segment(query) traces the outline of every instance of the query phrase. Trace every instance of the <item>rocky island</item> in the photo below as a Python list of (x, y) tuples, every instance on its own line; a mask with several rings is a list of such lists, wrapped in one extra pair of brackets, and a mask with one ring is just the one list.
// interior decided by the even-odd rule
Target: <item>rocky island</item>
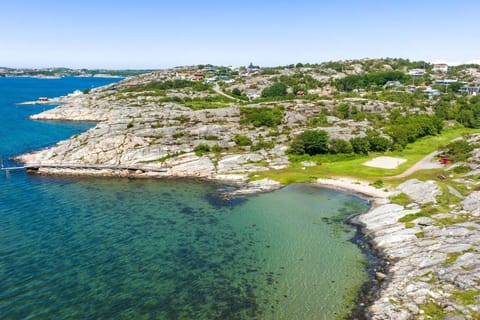
[[(44, 174), (94, 175), (140, 177), (191, 177), (213, 180), (240, 186), (238, 193), (268, 191), (293, 182), (311, 182), (361, 193), (374, 199), (370, 212), (354, 218), (373, 247), (386, 262), (386, 270), (377, 272), (372, 299), (363, 311), (368, 319), (478, 319), (480, 315), (480, 204), (478, 163), (480, 163), (479, 99), (473, 94), (480, 77), (480, 66), (463, 66), (437, 71), (434, 65), (400, 59), (374, 59), (324, 63), (319, 65), (297, 65), (263, 69), (253, 66), (238, 69), (212, 66), (196, 66), (157, 71), (131, 77), (114, 84), (54, 100), (60, 106), (31, 117), (36, 120), (92, 121), (97, 123), (92, 129), (46, 149), (19, 156), (18, 160)], [(387, 155), (395, 162), (390, 166), (367, 162)], [(425, 162), (404, 174), (423, 158)], [(438, 159), (431, 154), (438, 150)]]

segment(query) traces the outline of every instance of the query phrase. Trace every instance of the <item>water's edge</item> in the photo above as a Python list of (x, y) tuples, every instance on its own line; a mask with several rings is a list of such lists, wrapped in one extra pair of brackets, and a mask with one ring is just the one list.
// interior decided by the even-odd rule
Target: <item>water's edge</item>
[[(365, 226), (358, 221), (359, 214), (347, 219), (346, 223), (357, 228), (354, 238), (350, 241), (358, 246), (367, 259), (367, 263), (366, 268), (368, 276), (367, 280), (365, 281), (358, 292), (350, 313), (346, 320), (369, 320), (368, 309), (378, 298), (382, 286), (388, 281), (388, 271), (389, 263), (385, 257), (384, 253), (373, 245), (372, 238), (365, 234)], [(377, 279), (376, 274), (378, 272), (387, 275), (386, 279), (381, 280)], [(375, 208), (376, 205), (373, 199), (370, 203), (370, 207), (368, 212)]]
[[(355, 297), (353, 305), (351, 306), (349, 314), (345, 320), (369, 320), (368, 309), (376, 300), (382, 287), (388, 280), (388, 269), (389, 263), (382, 251), (374, 246), (372, 240), (365, 232), (365, 226), (358, 221), (358, 217), (371, 211), (378, 205), (375, 199), (360, 193), (353, 189), (348, 190), (344, 188), (340, 189), (320, 184), (304, 183), (307, 185), (313, 185), (324, 188), (349, 193), (361, 199), (368, 201), (370, 207), (365, 213), (355, 214), (344, 221), (345, 224), (355, 227), (355, 235), (350, 241), (358, 247), (366, 258), (366, 265), (367, 279), (361, 286)], [(214, 179), (195, 177), (171, 177), (167, 176), (157, 177), (141, 177), (134, 175), (125, 178), (130, 179), (156, 179), (186, 181), (193, 181), (203, 183), (210, 183), (216, 185), (219, 191), (215, 193), (213, 201), (218, 201), (218, 205), (227, 205), (230, 203), (234, 205), (236, 201), (246, 196), (253, 196), (257, 194), (273, 192), (280, 188), (265, 190), (249, 190), (252, 192), (242, 193), (237, 193), (237, 191), (248, 190), (248, 183), (241, 184)], [(31, 172), (29, 174), (68, 176), (73, 176), (60, 170), (55, 172), (43, 172), (39, 173)], [(379, 280), (376, 276), (377, 271), (387, 275), (385, 279)], [(97, 178), (118, 178), (118, 176), (97, 176)], [(90, 176), (87, 174), (72, 175), (78, 178)], [(280, 189), (286, 187), (281, 185)]]

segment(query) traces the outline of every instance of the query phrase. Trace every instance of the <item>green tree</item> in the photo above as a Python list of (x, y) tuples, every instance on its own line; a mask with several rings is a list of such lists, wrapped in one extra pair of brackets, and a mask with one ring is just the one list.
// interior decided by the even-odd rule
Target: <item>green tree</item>
[(266, 98), (275, 97), (283, 97), (287, 95), (287, 85), (281, 82), (277, 82), (262, 90), (261, 96)]
[(356, 137), (349, 140), (352, 146), (354, 152), (358, 154), (368, 154), (368, 153), (370, 149), (370, 145), (367, 137)]
[(346, 154), (351, 153), (353, 152), (353, 148), (350, 142), (346, 140), (342, 139), (331, 139), (329, 145), (329, 152), (335, 154), (343, 153)]
[(232, 91), (232, 95), (237, 96), (241, 96), (242, 93), (241, 92), (238, 88), (234, 88)]
[(314, 130), (307, 130), (296, 136), (292, 143), (291, 149), (290, 149), (292, 153), (296, 154), (303, 149), (305, 154), (313, 155), (320, 154), (324, 154), (328, 152), (328, 132), (321, 130), (316, 131)]
[(442, 156), (447, 157), (453, 161), (457, 162), (458, 161), (464, 161), (468, 159), (471, 155), (472, 151), (474, 150), (474, 146), (467, 141), (462, 139), (463, 140), (456, 140), (441, 148)]
[(391, 144), (389, 139), (379, 136), (370, 136), (372, 137), (368, 137), (368, 139), (370, 151), (377, 152), (383, 152), (387, 151), (390, 147)]

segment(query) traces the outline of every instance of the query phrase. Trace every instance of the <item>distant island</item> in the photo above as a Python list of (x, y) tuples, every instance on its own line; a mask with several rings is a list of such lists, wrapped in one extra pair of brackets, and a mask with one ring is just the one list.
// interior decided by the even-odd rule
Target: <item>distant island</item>
[(154, 70), (119, 70), (97, 69), (74, 69), (57, 67), (59, 68), (16, 68), (0, 67), (0, 77), (31, 77), (52, 79), (71, 76), (76, 77), (127, 77), (142, 74), (153, 71)]
[[(299, 63), (281, 67), (263, 68), (252, 63), (244, 66), (225, 66), (203, 65), (152, 71), (76, 71), (26, 72), (25, 75), (44, 76), (66, 74), (73, 76), (104, 74), (128, 77), (120, 82), (64, 97), (49, 97), (37, 103), (55, 103), (61, 106), (30, 117), (40, 120), (98, 121), (94, 128), (51, 147), (17, 157), (32, 171), (43, 174), (93, 175), (136, 177), (192, 177), (219, 181), (239, 186), (237, 194), (272, 190), (291, 183), (313, 183), (360, 193), (372, 198), (372, 210), (352, 220), (361, 227), (373, 247), (384, 260), (388, 268), (378, 271), (364, 311), (373, 319), (442, 319), (448, 316), (458, 316), (462, 319), (480, 318), (479, 300), (480, 296), (480, 192), (479, 169), (480, 157), (480, 65), (450, 65), (388, 58), (353, 60), (312, 64)], [(15, 72), (0, 68), (0, 74), (11, 76)]]

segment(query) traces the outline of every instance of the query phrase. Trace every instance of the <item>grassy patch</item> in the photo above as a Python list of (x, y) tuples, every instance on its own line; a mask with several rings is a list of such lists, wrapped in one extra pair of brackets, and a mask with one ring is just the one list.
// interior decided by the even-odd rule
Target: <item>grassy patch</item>
[(424, 311), (424, 314), (432, 319), (442, 319), (447, 315), (441, 306), (438, 305), (432, 302), (429, 303), (424, 305), (419, 305), (420, 309)]
[(469, 305), (476, 304), (477, 302), (476, 297), (480, 295), (480, 290), (467, 290), (463, 291), (456, 291), (452, 293), (452, 297), (456, 300), (461, 304), (465, 306), (465, 305)]
[(446, 260), (443, 262), (446, 264), (451, 264), (455, 263), (458, 258), (459, 257), (466, 253), (474, 251), (472, 250), (474, 249), (469, 249), (460, 252), (456, 252), (448, 253), (447, 256)]
[(422, 231), (415, 233), (415, 236), (418, 238), (423, 238), (425, 237), (425, 233)]
[(406, 229), (413, 228), (415, 227), (415, 223), (411, 222), (407, 222), (406, 224), (405, 222), (405, 227)]
[[(430, 136), (419, 139), (413, 143), (408, 145), (403, 151), (391, 151), (383, 153), (371, 153), (367, 156), (351, 155), (342, 155), (343, 159), (335, 158), (330, 155), (321, 155), (313, 157), (314, 161), (321, 163), (328, 168), (328, 173), (333, 176), (349, 176), (358, 178), (365, 180), (373, 181), (383, 177), (394, 176), (401, 173), (430, 153), (436, 150), (441, 146), (446, 144), (452, 140), (465, 134), (470, 133), (480, 132), (478, 129), (460, 128), (447, 128), (440, 134), (436, 136)], [(405, 158), (407, 161), (395, 169), (383, 169), (364, 166), (363, 163), (378, 156), (387, 156)], [(305, 158), (302, 160), (310, 160)]]
[(431, 217), (433, 214), (438, 213), (438, 209), (436, 208), (424, 208), (426, 209), (422, 209), (420, 212), (409, 214), (408, 214), (399, 219), (398, 222), (406, 223), (411, 222), (421, 217)]
[(392, 203), (397, 204), (404, 206), (412, 202), (412, 200), (408, 195), (404, 193), (400, 193), (400, 194), (393, 196), (389, 197), (389, 199)]
[[(388, 179), (388, 178), (399, 174), (403, 172), (428, 154), (436, 150), (441, 146), (446, 144), (452, 140), (465, 134), (480, 132), (480, 129), (458, 128), (446, 128), (441, 135), (424, 137), (409, 145), (402, 151), (391, 151), (384, 153), (371, 153), (368, 155), (346, 154), (330, 155), (330, 154), (310, 156), (306, 155), (298, 156), (290, 156), (291, 166), (287, 168), (279, 170), (271, 170), (261, 173), (262, 178), (269, 178), (278, 181), (283, 184), (295, 182), (310, 182), (318, 178), (329, 178), (342, 176), (346, 176), (370, 182), (382, 179), (384, 182), (387, 178), (389, 185), (395, 186), (408, 179), (416, 178), (420, 180), (438, 180), (438, 174), (444, 173), (444, 169), (420, 170), (405, 178), (397, 179)], [(396, 169), (383, 169), (364, 166), (363, 163), (378, 156), (385, 156), (400, 157), (408, 160)], [(301, 161), (310, 161), (320, 164), (318, 166), (302, 168)], [(448, 201), (453, 200), (449, 197)]]
[(464, 253), (462, 252), (454, 252), (452, 253), (448, 253), (447, 256), (446, 260), (443, 262), (446, 264), (453, 264), (458, 258), (460, 256)]
[(377, 180), (372, 183), (370, 185), (378, 189), (380, 189), (384, 187), (384, 184), (382, 180)]
[(439, 227), (446, 226), (454, 224), (463, 223), (471, 220), (469, 218), (468, 216), (461, 215), (463, 216), (450, 217), (446, 218), (436, 219), (436, 221), (435, 225)]
[(317, 167), (308, 167), (303, 170), (296, 168), (290, 167), (285, 169), (277, 170), (272, 170), (266, 171), (259, 173), (260, 172), (255, 173), (255, 179), (260, 180), (266, 178), (268, 178), (279, 182), (283, 185), (287, 185), (291, 183), (304, 183), (313, 182), (320, 177), (316, 174), (316, 170), (311, 169)]
[[(416, 278), (415, 281), (422, 281), (426, 280), (427, 283), (431, 284), (435, 284), (437, 280), (435, 273), (432, 271), (430, 271), (425, 273), (419, 277)], [(428, 278), (428, 280), (427, 280), (423, 278)]]

